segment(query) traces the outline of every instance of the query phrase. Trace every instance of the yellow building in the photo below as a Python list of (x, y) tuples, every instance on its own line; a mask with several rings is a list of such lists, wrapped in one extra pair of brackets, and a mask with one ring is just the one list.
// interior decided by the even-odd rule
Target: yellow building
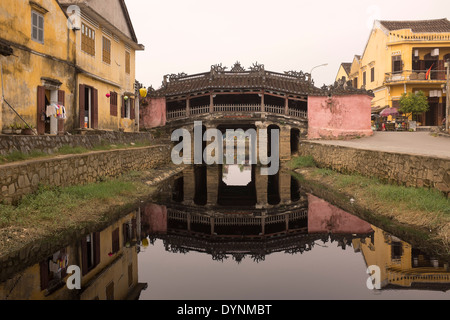
[[(86, 235), (79, 241), (58, 251), (49, 253), (48, 257), (13, 276), (8, 280), (0, 284), (0, 300), (97, 300), (114, 300), (137, 299), (142, 291), (146, 288), (146, 283), (138, 283), (138, 251), (137, 247), (139, 235), (138, 231), (140, 215), (139, 209), (123, 217), (103, 230)], [(79, 266), (81, 274), (81, 289), (69, 289), (67, 283), (72, 275), (67, 273), (69, 266)]]
[(123, 130), (129, 132), (138, 130), (139, 100), (136, 96), (135, 83), (135, 56), (137, 50), (144, 50), (144, 46), (138, 43), (128, 11), (124, 0), (110, 0), (107, 5), (102, 0), (88, 0), (84, 1), (66, 0), (59, 0), (62, 6), (69, 14), (72, 20), (76, 35), (77, 90), (76, 101), (78, 119), (75, 120), (80, 128), (84, 129)]
[(353, 62), (350, 78), (358, 89), (363, 87), (374, 92), (375, 96), (372, 102), (372, 106), (375, 112), (387, 107), (399, 108), (399, 101), (403, 93), (422, 91), (426, 94), (430, 107), (430, 111), (420, 117), (419, 122), (425, 126), (440, 126), (445, 116), (446, 99), (443, 87), (446, 83), (446, 71), (444, 65), (445, 61), (450, 59), (450, 22), (446, 18), (437, 20), (403, 21), (375, 21), (374, 25), (360, 60)]
[(438, 290), (447, 291), (450, 287), (450, 269), (447, 261), (442, 261), (415, 248), (408, 243), (374, 226), (371, 227), (375, 232), (373, 238), (368, 238), (362, 241), (358, 239), (353, 241), (353, 247), (360, 251), (363, 256), (367, 266), (378, 266), (380, 269), (380, 281), (381, 289), (392, 289), (413, 288), (427, 290)]
[[(4, 129), (15, 124), (25, 126), (25, 122), (38, 130), (40, 134), (49, 133), (57, 134), (59, 121), (61, 130), (64, 123), (68, 128), (73, 127), (75, 79), (76, 75), (75, 58), (75, 32), (67, 28), (67, 16), (56, 0), (1, 0), (0, 5), (0, 23), (2, 31), (0, 35), (0, 61), (3, 73), (3, 85), (0, 89), (0, 93), (5, 99), (2, 103), (0, 113), (0, 128)], [(55, 104), (65, 106), (65, 120), (61, 117), (46, 117), (46, 105)]]
[(346, 83), (349, 79), (349, 76), (352, 64), (353, 63), (342, 63), (339, 68), (338, 73), (336, 77), (335, 81), (340, 81), (344, 80)]

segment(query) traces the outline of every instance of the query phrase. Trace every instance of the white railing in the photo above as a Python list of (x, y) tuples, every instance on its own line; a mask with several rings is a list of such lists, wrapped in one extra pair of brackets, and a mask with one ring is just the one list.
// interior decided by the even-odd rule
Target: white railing
[(186, 117), (186, 110), (184, 109), (178, 109), (180, 110), (168, 111), (167, 114), (167, 119), (174, 119)]
[(222, 217), (220, 218), (216, 218), (214, 222), (215, 225), (221, 225), (230, 226), (234, 225), (238, 226), (245, 225), (261, 225), (261, 218), (254, 218), (246, 217), (248, 218), (238, 217)]
[(401, 30), (403, 31), (391, 32), (389, 37), (388, 44), (399, 42), (414, 42), (435, 41), (450, 41), (450, 33), (414, 33), (409, 30)]
[(214, 108), (214, 112), (260, 112), (261, 110), (261, 105), (253, 105), (238, 104), (234, 105), (215, 105)]
[(304, 219), (308, 217), (308, 209), (302, 209), (302, 210), (290, 213), (290, 220), (299, 219)]
[(206, 216), (194, 215), (191, 216), (191, 221), (192, 223), (207, 224), (207, 225), (211, 224), (211, 218)]
[(278, 215), (266, 216), (265, 219), (265, 224), (271, 224), (282, 223), (286, 222), (286, 215), (284, 214), (282, 215)]
[(181, 221), (186, 221), (187, 217), (187, 214), (183, 212), (171, 210), (169, 210), (168, 213), (168, 219), (176, 220)]
[[(244, 112), (242, 113), (261, 112), (261, 105), (243, 104), (239, 104), (235, 105), (214, 105), (213, 112), (233, 113)], [(167, 120), (171, 120), (183, 118), (187, 117), (187, 113), (186, 109), (177, 109), (179, 110), (167, 111)], [(265, 112), (270, 114), (285, 115), (285, 107), (283, 106), (265, 105)], [(210, 106), (208, 105), (206, 106), (202, 106), (194, 107), (190, 109), (190, 115), (195, 116), (202, 115), (210, 113)], [(307, 119), (307, 112), (305, 111), (293, 109), (289, 108), (287, 116), (299, 118), (303, 119)]]
[(293, 117), (302, 118), (307, 118), (307, 112), (305, 111), (293, 109), (289, 109), (288, 115)]
[(269, 105), (265, 105), (265, 111), (269, 113), (280, 114), (285, 114), (285, 107)]
[(208, 105), (206, 106), (204, 106), (194, 107), (190, 109), (190, 114), (193, 115), (197, 115), (208, 114), (210, 111), (210, 106)]

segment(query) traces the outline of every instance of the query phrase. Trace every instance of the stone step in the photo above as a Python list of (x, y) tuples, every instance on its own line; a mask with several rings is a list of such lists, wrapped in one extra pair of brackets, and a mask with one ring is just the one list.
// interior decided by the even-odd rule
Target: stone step
[(439, 127), (429, 126), (418, 126), (417, 128), (417, 132), (429, 132), (433, 131), (437, 128)]

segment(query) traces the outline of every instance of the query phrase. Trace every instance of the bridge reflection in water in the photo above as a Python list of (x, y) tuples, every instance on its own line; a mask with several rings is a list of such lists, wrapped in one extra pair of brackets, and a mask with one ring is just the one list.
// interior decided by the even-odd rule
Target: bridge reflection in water
[[(164, 288), (158, 288), (156, 279), (168, 275), (175, 278), (170, 272), (182, 265), (185, 273), (187, 255), (180, 255), (169, 265), (152, 249), (161, 243), (165, 253), (194, 253), (211, 256), (214, 270), (226, 266), (228, 271), (238, 272), (225, 262), (244, 268), (250, 265), (252, 271), (265, 264), (279, 277), (290, 268), (294, 268), (295, 276), (287, 275), (291, 280), (303, 277), (314, 279), (316, 273), (321, 274), (308, 288), (303, 281), (301, 287), (306, 297), (318, 287), (323, 288), (324, 299), (332, 289), (323, 274), (329, 272), (329, 265), (314, 265), (313, 269), (305, 267), (313, 252), (324, 255), (330, 254), (330, 244), (335, 242), (338, 252), (352, 250), (363, 258), (361, 265), (345, 264), (351, 272), (348, 278), (338, 283), (339, 290), (344, 291), (354, 282), (360, 281), (354, 273), (360, 268), (363, 274), (368, 266), (379, 266), (381, 273), (381, 292), (387, 291), (401, 298), (413, 288), (421, 294), (437, 294), (450, 290), (450, 273), (448, 261), (414, 247), (399, 238), (304, 191), (296, 180), (286, 171), (272, 177), (264, 177), (259, 174), (259, 166), (231, 166), (191, 167), (160, 186), (160, 192), (154, 200), (124, 214), (115, 222), (71, 239), (68, 243), (52, 244), (50, 249), (41, 248), (38, 252), (21, 253), (21, 263), (11, 262), (16, 270), (12, 274), (0, 273), (0, 299), (54, 300), (59, 299), (158, 299), (152, 294), (160, 294), (166, 287), (172, 290), (176, 283), (163, 282)], [(298, 273), (297, 266), (282, 265), (283, 272), (275, 267), (274, 260), (265, 259), (270, 255), (287, 262), (276, 253), (301, 256), (302, 272)], [(81, 267), (81, 290), (70, 290), (65, 286), (68, 279), (67, 268), (70, 264)], [(369, 291), (365, 286), (366, 277), (358, 288), (357, 298), (363, 297)], [(349, 256), (332, 251), (333, 257), (345, 263)], [(159, 272), (151, 265), (157, 261), (163, 267)], [(192, 299), (194, 287), (182, 299)], [(298, 291), (298, 284), (290, 281), (293, 291)], [(207, 268), (197, 262), (195, 266), (196, 270)], [(449, 299), (448, 293), (436, 297)], [(343, 298), (340, 291), (335, 298)]]
[(302, 254), (328, 243), (336, 243), (342, 250), (353, 248), (354, 253), (361, 253), (366, 266), (380, 266), (382, 290), (409, 289), (440, 291), (447, 292), (450, 288), (450, 271), (448, 262), (418, 249), (373, 225), (354, 216), (313, 195), (304, 192), (298, 182), (287, 172), (281, 171), (277, 176), (265, 177), (259, 175), (259, 168), (254, 166), (231, 166), (203, 167), (191, 167), (175, 178), (160, 200), (164, 205), (148, 204), (142, 208), (142, 236), (148, 238), (153, 245), (158, 239), (162, 241), (166, 251), (174, 253), (183, 253), (194, 252), (211, 255), (212, 260), (223, 262), (230, 259), (239, 264), (245, 259), (260, 263), (273, 253)]

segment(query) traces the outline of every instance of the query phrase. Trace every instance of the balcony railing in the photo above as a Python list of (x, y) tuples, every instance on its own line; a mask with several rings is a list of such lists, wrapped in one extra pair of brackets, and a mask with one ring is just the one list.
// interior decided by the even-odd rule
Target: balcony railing
[[(262, 112), (263, 108), (261, 105), (243, 104), (232, 104), (228, 105), (213, 105), (213, 113), (255, 113)], [(167, 121), (183, 119), (189, 116), (198, 116), (208, 114), (210, 114), (210, 105), (204, 106), (198, 106), (190, 108), (188, 115), (187, 109), (179, 109), (175, 110), (167, 111)], [(307, 111), (289, 108), (282, 106), (264, 105), (264, 113), (270, 114), (281, 115), (298, 118), (306, 120), (308, 116)]]
[(410, 30), (401, 30), (397, 31), (392, 31), (389, 36), (388, 44), (391, 44), (401, 42), (445, 42), (450, 41), (450, 33), (415, 33)]
[(446, 70), (432, 70), (427, 78), (427, 74), (428, 70), (403, 70), (405, 71), (386, 73), (385, 80), (386, 83), (398, 82), (407, 81), (446, 81), (447, 77), (446, 76)]

